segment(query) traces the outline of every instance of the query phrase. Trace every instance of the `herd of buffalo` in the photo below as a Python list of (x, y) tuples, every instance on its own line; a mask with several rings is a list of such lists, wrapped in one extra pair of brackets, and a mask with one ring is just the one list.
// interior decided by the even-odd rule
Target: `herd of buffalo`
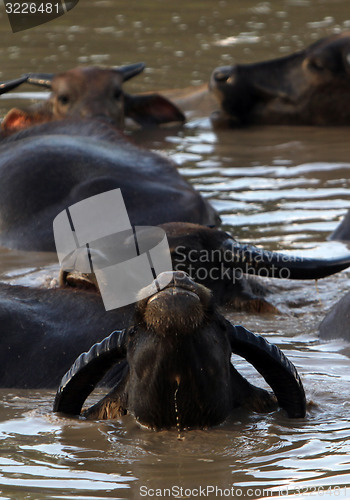
[[(252, 125), (350, 125), (350, 32), (326, 38), (295, 54), (266, 62), (215, 68), (208, 86), (171, 92), (130, 95), (123, 90), (123, 83), (139, 74), (144, 68), (142, 62), (115, 68), (79, 67), (60, 74), (27, 74), (17, 79), (0, 84), (0, 94), (24, 84), (38, 85), (52, 90), (49, 98), (26, 109), (11, 109), (1, 123), (0, 152), (0, 245), (9, 249), (45, 252), (55, 252), (53, 221), (60, 212), (83, 200), (117, 188), (121, 190), (132, 226), (159, 226), (166, 232), (174, 271), (155, 276), (157, 290), (134, 304), (106, 312), (93, 273), (82, 273), (72, 269), (61, 269), (59, 287), (47, 289), (0, 283), (0, 388), (58, 388), (54, 404), (54, 411), (97, 419), (114, 418), (131, 413), (140, 424), (153, 429), (178, 429), (205, 428), (220, 424), (239, 406), (260, 413), (283, 407), (289, 417), (300, 418), (306, 415), (306, 401), (303, 386), (296, 369), (277, 347), (242, 327), (232, 325), (218, 310), (223, 305), (255, 312), (275, 312), (274, 306), (266, 300), (263, 279), (249, 278), (249, 274), (278, 278), (316, 280), (350, 267), (350, 257), (325, 259), (299, 258), (242, 244), (220, 228), (220, 217), (213, 207), (179, 173), (171, 160), (139, 146), (123, 131), (128, 123), (144, 128), (185, 122), (187, 116), (203, 98), (209, 104), (213, 126), (234, 128)], [(350, 297), (348, 293), (320, 324), (320, 336), (328, 339), (338, 335), (350, 339)], [(233, 367), (231, 353), (244, 357), (263, 376), (273, 393), (252, 385)], [(110, 387), (110, 392), (92, 407), (82, 410), (85, 400), (98, 384)], [(350, 211), (331, 237), (350, 241)], [(194, 254), (212, 256), (204, 261), (193, 259)], [(168, 284), (163, 288), (158, 285), (166, 278)]]

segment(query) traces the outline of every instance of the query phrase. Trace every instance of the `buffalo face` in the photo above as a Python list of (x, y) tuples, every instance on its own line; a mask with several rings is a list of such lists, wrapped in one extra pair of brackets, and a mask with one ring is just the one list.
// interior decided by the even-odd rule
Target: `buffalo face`
[(172, 122), (183, 122), (185, 118), (181, 111), (171, 102), (157, 94), (151, 94), (131, 95), (124, 92), (123, 83), (142, 72), (145, 66), (142, 62), (124, 66), (107, 68), (99, 67), (78, 67), (59, 74), (39, 74), (31, 73), (26, 75), (20, 80), (0, 84), (0, 94), (2, 85), (6, 86), (7, 91), (15, 85), (26, 82), (31, 84), (50, 89), (51, 95), (48, 100), (35, 106), (30, 111), (13, 108), (5, 117), (1, 126), (3, 133), (7, 135), (36, 124), (67, 118), (96, 118), (106, 120), (118, 128), (124, 128), (124, 118), (128, 117), (141, 126), (152, 126)]
[[(217, 311), (210, 291), (195, 282), (184, 273), (176, 272), (169, 278), (169, 273), (162, 273), (152, 285), (161, 289), (156, 293), (140, 301), (136, 306), (134, 324), (127, 329), (114, 332), (100, 343), (93, 346), (90, 351), (81, 355), (62, 379), (54, 404), (54, 410), (70, 414), (79, 414), (85, 399), (110, 368), (117, 364), (119, 370), (112, 391), (100, 401), (82, 413), (87, 418), (113, 418), (129, 413), (141, 424), (154, 429), (175, 428), (179, 431), (189, 428), (204, 428), (222, 423), (234, 408), (240, 406), (256, 411), (270, 411), (276, 408), (277, 401), (290, 417), (303, 417), (305, 413), (305, 394), (299, 377), (294, 367), (276, 347), (242, 327), (236, 327), (227, 321)], [(240, 355), (255, 366), (271, 387), (275, 395), (252, 385), (237, 372), (231, 363), (231, 352)], [(164, 278), (167, 285), (161, 288)]]
[[(124, 123), (124, 94), (122, 90), (122, 85), (125, 80), (124, 72), (119, 70), (88, 67), (86, 68), (76, 68), (62, 74), (58, 74), (54, 76), (51, 82), (52, 95), (51, 99), (53, 115), (58, 119), (61, 119), (68, 115), (74, 117), (74, 116), (88, 118), (103, 116), (106, 119), (108, 119), (118, 127), (122, 127)], [(134, 71), (135, 75), (144, 68), (140, 63), (138, 71)]]
[(319, 41), (302, 51), (286, 57), (259, 63), (216, 68), (212, 74), (210, 87), (219, 100), (222, 110), (220, 119), (224, 119), (234, 126), (240, 126), (256, 124), (315, 125), (350, 125), (350, 33), (343, 33)]

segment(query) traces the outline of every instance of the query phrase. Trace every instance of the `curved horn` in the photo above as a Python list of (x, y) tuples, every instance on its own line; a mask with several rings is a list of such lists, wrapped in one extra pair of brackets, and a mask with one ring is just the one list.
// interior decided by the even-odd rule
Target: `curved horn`
[(241, 244), (230, 237), (222, 243), (221, 249), (225, 252), (225, 263), (232, 262), (232, 266), (236, 268), (240, 266), (243, 273), (248, 274), (255, 274), (265, 277), (295, 279), (297, 280), (310, 279), (316, 280), (336, 273), (350, 266), (350, 256), (341, 257), (332, 259), (315, 259), (304, 257), (299, 257), (276, 252), (267, 251), (253, 246)]
[(122, 74), (124, 82), (130, 79), (139, 74), (143, 71), (145, 67), (145, 63), (134, 63), (136, 64), (127, 65), (119, 67), (114, 68), (117, 72)]
[(232, 352), (244, 358), (255, 367), (256, 370), (261, 374), (272, 389), (276, 396), (280, 407), (286, 410), (289, 417), (294, 418), (301, 418), (305, 416), (306, 410), (306, 402), (305, 395), (302, 383), (295, 367), (286, 357), (278, 347), (268, 342), (262, 337), (253, 333), (241, 326), (234, 326), (227, 321), (228, 325), (228, 334)]
[(68, 372), (63, 376), (54, 401), (53, 411), (57, 412), (61, 412), (73, 415), (79, 415), (83, 404), (86, 399), (93, 390), (97, 384), (111, 367), (126, 357), (126, 339), (130, 329), (125, 329), (120, 331), (115, 331), (109, 336), (99, 343), (93, 345), (89, 351), (82, 354), (78, 357)]
[(5, 82), (1, 82), (0, 85), (0, 94), (3, 94), (17, 87), (28, 80), (27, 76), (23, 76), (23, 77)]
[(26, 75), (23, 75), (27, 77), (27, 83), (51, 89), (51, 84), (53, 77), (54, 79), (54, 74), (50, 74), (42, 73), (38, 74), (34, 73), (30, 73)]

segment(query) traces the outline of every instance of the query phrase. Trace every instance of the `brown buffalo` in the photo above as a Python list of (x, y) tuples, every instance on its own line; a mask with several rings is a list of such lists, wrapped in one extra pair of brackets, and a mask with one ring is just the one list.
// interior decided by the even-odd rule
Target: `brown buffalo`
[(106, 119), (119, 128), (124, 127), (124, 118), (129, 117), (142, 126), (149, 126), (172, 122), (184, 122), (184, 115), (170, 101), (157, 94), (131, 95), (123, 91), (123, 83), (137, 75), (145, 68), (143, 62), (114, 68), (90, 67), (78, 67), (60, 74), (28, 74), (23, 77), (23, 81), (52, 90), (48, 100), (35, 105), (32, 109), (27, 110), (11, 109), (2, 122), (2, 133), (9, 134), (31, 125), (67, 117), (98, 118)]
[(318, 41), (304, 50), (288, 56), (258, 63), (229, 66), (216, 68), (211, 76), (210, 88), (217, 97), (221, 106), (221, 113), (217, 114), (217, 119), (235, 126), (270, 124), (299, 125), (350, 125), (350, 32), (343, 32)]

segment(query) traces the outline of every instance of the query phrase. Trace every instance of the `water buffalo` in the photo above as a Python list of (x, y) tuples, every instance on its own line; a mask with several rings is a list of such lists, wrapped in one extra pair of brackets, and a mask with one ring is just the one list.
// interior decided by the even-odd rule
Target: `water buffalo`
[[(173, 163), (164, 157), (136, 146), (110, 124), (96, 120), (68, 120), (37, 125), (16, 133), (0, 142), (0, 173), (2, 181), (0, 185), (0, 244), (7, 247), (26, 250), (55, 251), (52, 224), (57, 214), (70, 205), (94, 195), (117, 188), (121, 189), (132, 225), (156, 225), (168, 222), (189, 222), (210, 226), (218, 225), (220, 220), (214, 209), (179, 174)], [(301, 267), (301, 275), (306, 273), (306, 269)], [(213, 243), (215, 249), (216, 242), (214, 238)]]
[[(0, 284), (0, 387), (41, 388), (57, 387), (60, 379), (80, 353), (87, 350), (117, 328), (121, 329), (129, 326), (134, 314), (134, 306), (132, 305), (106, 312), (95, 283), (90, 275), (65, 271), (61, 275), (61, 288), (49, 289)], [(301, 278), (319, 278), (348, 266), (350, 261), (332, 260), (322, 261), (307, 259), (298, 259), (240, 244), (225, 232), (192, 224), (169, 223), (161, 226), (166, 231), (173, 256), (174, 269), (178, 272), (188, 269), (200, 286), (208, 286), (212, 291), (212, 301), (219, 305), (228, 300), (237, 308), (248, 307), (255, 311), (271, 311), (271, 307), (241, 274), (263, 271), (262, 276)], [(187, 315), (181, 314), (182, 320)]]
[(35, 388), (56, 388), (61, 378), (81, 352), (89, 349), (92, 344), (100, 341), (113, 330), (125, 328), (130, 324), (134, 309), (132, 305), (106, 312), (101, 298), (91, 283), (90, 278), (69, 273), (64, 280), (64, 287), (50, 289), (30, 287), (0, 283), (0, 358), (1, 362), (0, 377), (0, 387)]
[(25, 82), (47, 88), (52, 91), (48, 100), (38, 104), (28, 110), (11, 109), (2, 122), (2, 132), (6, 135), (35, 124), (69, 117), (96, 118), (103, 117), (119, 128), (124, 128), (124, 117), (129, 117), (142, 126), (158, 125), (164, 123), (184, 121), (184, 116), (180, 110), (168, 100), (158, 94), (131, 95), (123, 91), (121, 84), (140, 73), (145, 67), (143, 62), (115, 68), (89, 67), (78, 67), (60, 74), (35, 74), (31, 73), (23, 77), (23, 83)]
[(350, 125), (350, 31), (340, 34), (332, 35), (313, 44), (304, 50), (285, 57), (253, 64), (239, 64), (232, 66), (216, 68), (211, 76), (210, 87), (219, 100), (222, 112), (216, 115), (216, 119), (234, 126), (269, 124), (300, 125)]
[(136, 146), (114, 127), (103, 121), (89, 119), (67, 120), (33, 126), (12, 135), (0, 142), (0, 244), (10, 248), (50, 251), (55, 251), (52, 224), (57, 214), (69, 206), (88, 197), (117, 188), (121, 189), (132, 225), (155, 225), (170, 221), (184, 221), (216, 226), (220, 220), (216, 212), (209, 204), (178, 172), (175, 165), (167, 158)]
[[(278, 279), (309, 280), (320, 279), (340, 271), (350, 265), (350, 256), (328, 259), (320, 259), (308, 258), (269, 251), (249, 245), (244, 245), (237, 241), (228, 233), (219, 229), (188, 223), (173, 222), (159, 225), (166, 233), (172, 260), (172, 268), (177, 271), (183, 271), (187, 273), (198, 283), (205, 286), (211, 290), (217, 304), (228, 305), (236, 310), (243, 310), (256, 313), (277, 312), (276, 308), (265, 299), (270, 290), (260, 281), (249, 279), (249, 275), (259, 276), (263, 278), (270, 277)], [(83, 273), (73, 267), (69, 269), (62, 269), (60, 276), (60, 286), (71, 286), (98, 290), (98, 284), (93, 273)], [(102, 250), (106, 261), (112, 261), (115, 252), (113, 239), (109, 238), (108, 243)], [(142, 230), (138, 230), (138, 235), (142, 237)]]
[(328, 339), (342, 338), (348, 341), (350, 340), (350, 293), (347, 293), (327, 314), (321, 323), (319, 327), (319, 336), (324, 339)]
[[(182, 272), (173, 273), (171, 282), (164, 288), (136, 304), (134, 318), (129, 327), (115, 332), (78, 358), (70, 370), (63, 378), (57, 393), (53, 410), (78, 416), (86, 398), (111, 367), (119, 364), (119, 372), (112, 389), (106, 397), (82, 414), (87, 417), (98, 419), (116, 418), (127, 413), (133, 415), (140, 424), (154, 429), (175, 428), (179, 431), (191, 428), (205, 428), (222, 423), (237, 406), (257, 411), (270, 411), (276, 407), (276, 398), (280, 407), (285, 409), (289, 417), (304, 417), (306, 409), (304, 389), (296, 370), (278, 348), (242, 327), (234, 326), (218, 313), (209, 290), (196, 283)], [(254, 386), (241, 376), (231, 363), (232, 352), (245, 358), (259, 371), (274, 391), (275, 397), (263, 389)], [(156, 278), (160, 285), (166, 272)]]
[(11, 388), (56, 388), (62, 376), (82, 350), (88, 350), (92, 344), (101, 340), (113, 330), (127, 326), (131, 317), (128, 307), (106, 312), (100, 296), (93, 291), (70, 288), (56, 288), (52, 289), (36, 288), (0, 283), (0, 322), (1, 326), (0, 345), (0, 387)]
[[(214, 226), (219, 223), (219, 217), (215, 211), (178, 173), (175, 167), (168, 159), (135, 146), (119, 131), (109, 124), (95, 120), (67, 120), (33, 126), (17, 133), (0, 142), (0, 172), (2, 181), (0, 185), (0, 244), (7, 247), (27, 250), (54, 251), (53, 220), (61, 211), (77, 202), (106, 191), (121, 188), (131, 225), (156, 225), (167, 222), (186, 222)], [(230, 271), (227, 273), (225, 265), (223, 279), (213, 275), (216, 262), (210, 255), (207, 261), (207, 278), (201, 276), (203, 266), (201, 258), (196, 264), (200, 267), (195, 278), (216, 289), (216, 293), (224, 297), (237, 297), (238, 306), (246, 299), (246, 305), (254, 305), (254, 290)], [(198, 241), (203, 243), (204, 251), (211, 252), (221, 245), (221, 240), (205, 229), (188, 230), (188, 226), (183, 226), (183, 230), (171, 232), (172, 241), (177, 241), (177, 250), (186, 237), (192, 255)], [(297, 263), (293, 257), (300, 279), (315, 279), (338, 271), (349, 265), (348, 259), (319, 262), (310, 274), (306, 263)], [(249, 249), (243, 254), (247, 264), (254, 261), (253, 272), (260, 267), (264, 273), (266, 259), (259, 261)], [(265, 302), (257, 298), (256, 309), (267, 307)], [(184, 266), (183, 253), (175, 257), (175, 246), (172, 255)], [(275, 269), (286, 269), (284, 256)], [(268, 263), (274, 265), (275, 261), (268, 256)], [(232, 282), (236, 282), (234, 294), (232, 291)], [(280, 277), (290, 277), (288, 272)]]

